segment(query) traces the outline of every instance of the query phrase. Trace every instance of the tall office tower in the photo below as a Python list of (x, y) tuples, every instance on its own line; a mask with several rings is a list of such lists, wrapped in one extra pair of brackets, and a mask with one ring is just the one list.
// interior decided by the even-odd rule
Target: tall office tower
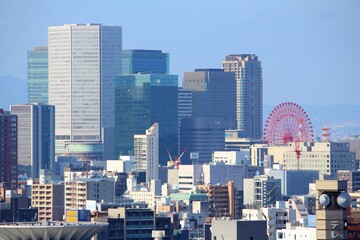
[(6, 112), (2, 109), (0, 109), (0, 184), (1, 182), (6, 190), (17, 190), (18, 176), (17, 162), (18, 160), (17, 156), (18, 152), (17, 143), (17, 133), (18, 129), (17, 122), (17, 116), (8, 112)]
[(185, 118), (181, 120), (180, 139), (180, 149), (184, 149), (187, 148), (187, 150), (184, 154), (181, 159), (181, 164), (204, 163), (208, 163), (212, 161), (212, 155), (214, 151), (224, 151), (225, 147), (225, 125), (222, 121), (217, 118), (208, 118), (193, 117), (189, 118)]
[(234, 79), (234, 73), (230, 72), (226, 72), (222, 69), (195, 69), (195, 72), (184, 72), (183, 89), (192, 90), (192, 116), (197, 117), (214, 117), (223, 118), (226, 129), (234, 129), (236, 126), (236, 82)]
[(54, 167), (55, 155), (55, 107), (51, 105), (43, 105), (36, 103), (37, 104), (15, 105), (11, 105), (10, 110), (12, 114), (16, 114), (18, 118), (18, 167), (20, 175), (25, 173), (33, 178), (38, 178), (39, 176), (40, 169), (51, 169)]
[[(178, 153), (176, 154), (181, 154), (181, 150), (182, 151), (185, 149), (180, 149), (180, 135), (181, 119), (189, 117), (193, 116), (192, 115), (192, 91), (190, 90), (185, 89), (181, 88), (178, 88), (178, 147), (179, 145)], [(172, 153), (170, 154), (174, 154), (176, 153)]]
[(169, 53), (164, 53), (160, 50), (135, 50), (132, 49), (128, 50), (122, 50), (123, 55), (122, 64), (122, 74), (135, 74), (139, 73), (158, 74), (169, 74)]
[(56, 106), (56, 154), (66, 154), (79, 156), (81, 160), (100, 160), (113, 159), (115, 116), (115, 100), (114, 85), (115, 75), (121, 73), (122, 28), (118, 26), (103, 26), (99, 24), (71, 24), (62, 26), (51, 26), (48, 31), (49, 63), (49, 103)]
[(174, 154), (178, 149), (178, 114), (177, 110), (178, 102), (178, 80), (177, 75), (155, 74), (132, 74), (130, 75), (121, 75), (117, 76), (115, 89), (116, 113), (115, 119), (116, 123), (115, 132), (115, 156), (122, 155), (126, 155), (134, 151), (134, 145), (133, 136), (136, 134), (142, 134), (156, 121), (159, 125), (159, 165), (166, 165), (168, 160), (167, 150)]
[(146, 134), (142, 135), (134, 135), (134, 150), (135, 162), (134, 166), (136, 171), (141, 172), (146, 172), (146, 183), (149, 184), (150, 180), (158, 180), (159, 176), (159, 123), (154, 123), (150, 128), (146, 130)]
[(234, 72), (236, 81), (236, 111), (237, 129), (243, 131), (243, 137), (246, 137), (254, 139), (262, 139), (262, 129), (263, 93), (263, 86), (261, 62), (260, 62), (255, 54), (237, 54), (235, 55), (227, 55), (222, 64), (225, 72)]
[(48, 46), (41, 46), (39, 47), (34, 47), (33, 51), (28, 51), (27, 56), (27, 64), (28, 86), (28, 103), (33, 103), (35, 102), (43, 104), (48, 104)]

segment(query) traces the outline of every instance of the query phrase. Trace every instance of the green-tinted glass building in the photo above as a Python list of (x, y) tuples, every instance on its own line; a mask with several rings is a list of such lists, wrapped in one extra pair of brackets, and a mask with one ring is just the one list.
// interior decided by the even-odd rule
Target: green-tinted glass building
[(146, 130), (155, 122), (159, 122), (159, 165), (166, 165), (168, 158), (167, 149), (174, 155), (177, 153), (178, 139), (178, 114), (177, 110), (178, 100), (178, 76), (165, 74), (132, 74), (130, 75), (120, 75), (116, 77), (115, 90), (115, 156), (132, 153), (134, 149), (134, 134), (144, 134)]
[(34, 47), (34, 50), (28, 51), (27, 58), (27, 62), (28, 84), (28, 103), (33, 103), (35, 102), (43, 104), (48, 104), (48, 47)]
[(128, 50), (122, 50), (122, 74), (135, 74), (139, 73), (156, 74), (169, 74), (169, 53), (164, 53), (160, 50), (135, 50), (132, 49)]

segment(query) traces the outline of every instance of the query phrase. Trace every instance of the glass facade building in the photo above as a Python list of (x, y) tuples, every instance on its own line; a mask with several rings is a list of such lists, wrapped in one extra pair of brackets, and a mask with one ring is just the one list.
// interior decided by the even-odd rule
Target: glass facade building
[(27, 66), (28, 88), (28, 103), (35, 103), (35, 102), (43, 104), (48, 104), (48, 47), (34, 47), (33, 51), (28, 51), (27, 56)]
[(184, 154), (181, 159), (181, 164), (187, 164), (200, 163), (198, 164), (208, 163), (212, 161), (212, 155), (214, 151), (224, 151), (225, 147), (225, 126), (224, 121), (218, 118), (204, 117), (192, 117), (181, 119), (180, 136), (180, 149), (184, 149), (187, 148), (187, 150)]
[(178, 103), (178, 79), (177, 75), (158, 74), (134, 74), (130, 75), (120, 75), (116, 77), (115, 94), (115, 104), (116, 108), (115, 121), (115, 156), (130, 154), (134, 152), (134, 134), (142, 134), (155, 122), (159, 122), (159, 165), (166, 165), (168, 158), (167, 149), (173, 154), (177, 153), (178, 139), (178, 113), (177, 109)]
[[(57, 154), (64, 154), (67, 144), (72, 145), (76, 143), (83, 144), (103, 144), (103, 156), (100, 158), (80, 158), (80, 160), (100, 160), (113, 159), (115, 116), (115, 109), (114, 105), (115, 101), (114, 87), (115, 75), (121, 73), (122, 35), (122, 28), (119, 26), (104, 26), (100, 24), (72, 24), (61, 26), (51, 26), (48, 31), (49, 49), (49, 103), (56, 106), (56, 139)], [(83, 152), (78, 155), (85, 156)], [(93, 155), (90, 152), (88, 156)]]
[(122, 74), (135, 74), (139, 73), (156, 74), (169, 74), (169, 54), (163, 52), (159, 50), (123, 50), (122, 69)]
[(223, 123), (226, 129), (236, 129), (236, 82), (234, 73), (230, 72), (226, 72), (222, 69), (195, 69), (194, 72), (184, 72), (183, 88), (192, 91), (192, 117), (214, 117), (223, 119)]

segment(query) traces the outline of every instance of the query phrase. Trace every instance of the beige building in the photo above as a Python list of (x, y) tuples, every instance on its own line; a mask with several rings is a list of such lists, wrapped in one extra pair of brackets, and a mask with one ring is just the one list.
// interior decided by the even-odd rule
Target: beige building
[(113, 202), (115, 197), (114, 179), (110, 178), (106, 179), (102, 178), (94, 178), (90, 179), (79, 179), (71, 181), (65, 181), (65, 200), (64, 213), (68, 210), (74, 210), (84, 208), (86, 208), (86, 200), (95, 200), (98, 202), (104, 201), (107, 202)]
[(251, 159), (252, 165), (260, 164), (270, 158), (272, 159), (274, 163), (280, 164), (283, 170), (319, 170), (319, 179), (336, 179), (338, 170), (356, 170), (355, 153), (350, 151), (348, 143), (332, 142), (299, 142), (300, 154), (299, 160), (296, 158), (295, 147), (295, 143), (292, 142), (282, 146), (256, 145), (252, 146), (251, 151), (252, 156)]
[(348, 239), (347, 220), (347, 209), (351, 203), (351, 199), (350, 195), (346, 192), (347, 186), (347, 182), (342, 180), (320, 180), (316, 182), (316, 227), (317, 231), (316, 235), (316, 239), (320, 240), (335, 239)]
[(49, 222), (58, 221), (62, 221), (64, 212), (64, 184), (32, 184), (31, 206), (38, 209), (38, 221), (40, 222), (51, 221)]
[(236, 219), (240, 217), (240, 208), (237, 198), (237, 192), (234, 186), (234, 182), (229, 181), (227, 185), (219, 185), (221, 184), (213, 185), (197, 185), (197, 192), (207, 194), (209, 198), (210, 204), (210, 217), (214, 217), (218, 218), (225, 217), (231, 217), (232, 219)]

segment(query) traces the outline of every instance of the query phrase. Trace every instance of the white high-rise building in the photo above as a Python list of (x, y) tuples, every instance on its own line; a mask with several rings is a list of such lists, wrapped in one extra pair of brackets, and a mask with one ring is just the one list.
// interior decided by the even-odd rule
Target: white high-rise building
[(155, 179), (153, 180), (158, 180), (159, 174), (159, 123), (154, 123), (150, 128), (146, 130), (146, 135), (134, 135), (134, 145), (135, 167), (135, 171), (146, 172), (146, 183), (149, 184), (150, 180)]
[(103, 26), (99, 24), (70, 24), (62, 26), (51, 26), (48, 30), (49, 87), (49, 103), (56, 106), (56, 153), (76, 155), (82, 160), (94, 160), (113, 159), (114, 130), (115, 122), (115, 102), (114, 81), (115, 75), (121, 73), (122, 30), (121, 26)]
[(225, 60), (222, 64), (225, 72), (235, 72), (236, 88), (236, 111), (237, 129), (241, 131), (243, 137), (254, 139), (262, 139), (262, 132), (263, 124), (262, 126), (263, 92), (263, 86), (261, 62), (255, 54), (235, 54), (226, 56)]

